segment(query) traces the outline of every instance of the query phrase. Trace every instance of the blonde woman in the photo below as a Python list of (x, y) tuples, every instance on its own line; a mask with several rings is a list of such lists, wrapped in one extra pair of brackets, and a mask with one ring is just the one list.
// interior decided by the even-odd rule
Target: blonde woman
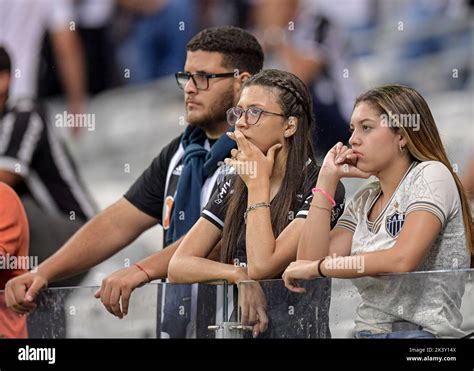
[[(352, 134), (349, 148), (339, 143), (326, 154), (314, 191), (315, 195), (299, 243), (297, 261), (292, 263), (283, 274), (284, 283), (291, 291), (302, 292), (296, 281), (324, 277), (353, 278), (388, 273), (469, 268), (473, 249), (472, 236), (472, 220), (465, 194), (458, 176), (453, 172), (428, 105), (421, 95), (413, 89), (396, 84), (373, 89), (360, 96), (355, 103), (351, 121)], [(464, 336), (460, 328), (463, 319), (459, 310), (463, 293), (462, 272), (449, 275), (419, 274), (416, 282), (408, 276), (400, 278), (360, 278), (353, 281), (362, 297), (362, 303), (357, 310), (356, 337), (407, 337)], [(330, 210), (336, 184), (343, 177), (367, 177), (374, 175), (379, 179), (363, 187), (355, 194), (334, 229), (330, 231)]]

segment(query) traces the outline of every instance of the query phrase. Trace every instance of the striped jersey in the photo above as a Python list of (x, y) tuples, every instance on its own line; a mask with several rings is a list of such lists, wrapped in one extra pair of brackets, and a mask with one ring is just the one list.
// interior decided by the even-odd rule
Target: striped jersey
[[(441, 224), (441, 231), (434, 243), (415, 271), (451, 270), (470, 267), (470, 257), (466, 242), (460, 197), (454, 179), (449, 170), (439, 161), (426, 161), (421, 163), (413, 162), (405, 174), (385, 208), (372, 223), (367, 217), (381, 193), (380, 183), (376, 181), (361, 188), (347, 206), (336, 226), (351, 231), (353, 235), (351, 255), (354, 255), (389, 249), (394, 246), (401, 231), (407, 215), (414, 211), (423, 211), (430, 212), (438, 218)], [(464, 291), (463, 274), (448, 280), (443, 275), (427, 274), (419, 274), (396, 277), (363, 277), (352, 280), (362, 297), (362, 302), (357, 311), (356, 331), (391, 332), (391, 323), (404, 320), (418, 324), (428, 331), (443, 336), (463, 336), (461, 329), (462, 317), (460, 311), (461, 299)]]
[(53, 215), (66, 215), (85, 220), (91, 218), (95, 213), (95, 207), (80, 178), (75, 164), (65, 145), (49, 125), (44, 111), (30, 101), (22, 101), (16, 106), (6, 111), (0, 118), (0, 170), (11, 172), (21, 176), (21, 181), (13, 187), (19, 196), (30, 195), (42, 210)]

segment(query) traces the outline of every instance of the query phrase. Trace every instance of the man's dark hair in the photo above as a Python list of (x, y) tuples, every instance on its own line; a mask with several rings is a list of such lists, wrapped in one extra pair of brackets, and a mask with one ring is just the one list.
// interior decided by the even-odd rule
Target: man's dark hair
[(261, 46), (253, 35), (243, 29), (231, 26), (223, 26), (221, 27), (213, 27), (205, 29), (193, 37), (187, 44), (187, 51), (195, 52), (199, 50), (209, 52), (217, 52), (223, 54), (222, 66), (239, 70), (239, 72), (248, 72), (252, 74), (258, 73), (263, 67), (264, 56), (263, 51)]
[(11, 61), (9, 56), (7, 52), (4, 47), (0, 46), (0, 72), (6, 71), (10, 72), (11, 70)]

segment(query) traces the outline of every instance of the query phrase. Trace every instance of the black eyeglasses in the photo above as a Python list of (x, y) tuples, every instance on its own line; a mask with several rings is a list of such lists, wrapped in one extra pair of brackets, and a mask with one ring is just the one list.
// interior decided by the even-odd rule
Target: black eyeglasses
[(209, 86), (209, 78), (223, 78), (235, 76), (235, 72), (219, 73), (214, 74), (208, 73), (193, 73), (193, 74), (185, 72), (176, 72), (175, 75), (178, 87), (184, 90), (185, 85), (188, 83), (189, 79), (191, 79), (198, 90), (207, 90)]
[(227, 110), (226, 114), (227, 116), (227, 121), (230, 126), (235, 126), (237, 122), (241, 117), (244, 113), (245, 118), (245, 122), (249, 125), (255, 125), (259, 120), (262, 114), (263, 113), (280, 116), (286, 118), (286, 116), (282, 114), (268, 111), (262, 109), (257, 107), (252, 106), (244, 110), (238, 107), (233, 107)]

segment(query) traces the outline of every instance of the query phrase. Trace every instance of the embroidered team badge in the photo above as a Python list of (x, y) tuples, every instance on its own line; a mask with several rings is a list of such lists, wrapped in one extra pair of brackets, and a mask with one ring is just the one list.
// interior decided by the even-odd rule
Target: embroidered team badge
[(399, 234), (402, 228), (405, 218), (405, 214), (398, 211), (399, 210), (394, 210), (396, 211), (388, 216), (387, 216), (385, 224), (386, 230), (389, 235), (393, 238), (396, 238)]

